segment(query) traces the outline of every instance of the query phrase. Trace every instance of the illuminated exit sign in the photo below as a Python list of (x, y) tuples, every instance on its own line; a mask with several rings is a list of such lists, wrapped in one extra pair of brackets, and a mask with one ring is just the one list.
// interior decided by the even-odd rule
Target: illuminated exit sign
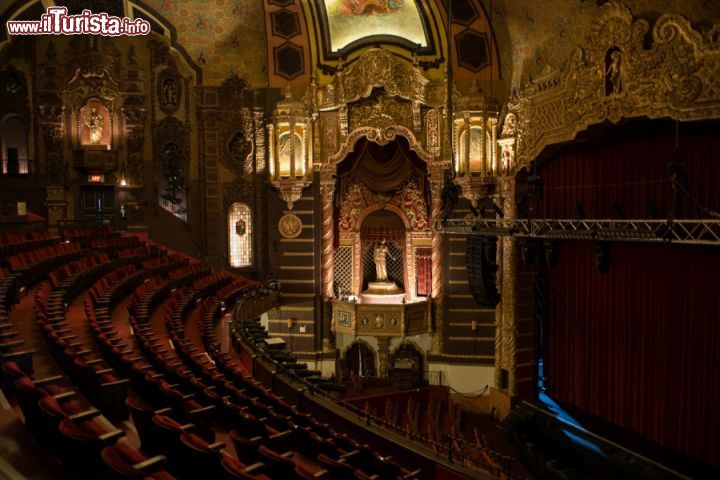
[(89, 175), (88, 176), (88, 181), (91, 183), (103, 183), (105, 179), (104, 180), (104, 175), (100, 174), (91, 174)]

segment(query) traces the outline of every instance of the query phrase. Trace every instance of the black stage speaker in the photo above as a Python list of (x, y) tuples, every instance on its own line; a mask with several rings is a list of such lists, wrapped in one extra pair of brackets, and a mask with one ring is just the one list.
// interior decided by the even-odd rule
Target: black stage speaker
[(485, 237), (477, 235), (469, 235), (466, 241), (466, 253), (467, 275), (470, 290), (476, 302), (481, 306), (488, 308), (493, 308), (500, 302), (500, 296), (497, 290), (496, 283), (496, 274), (498, 267), (492, 252), (496, 252), (497, 237)]

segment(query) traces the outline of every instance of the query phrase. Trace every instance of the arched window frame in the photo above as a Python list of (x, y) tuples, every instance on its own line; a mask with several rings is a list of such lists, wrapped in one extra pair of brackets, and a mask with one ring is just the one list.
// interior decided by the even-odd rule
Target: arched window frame
[(254, 266), (253, 257), (254, 250), (253, 247), (253, 218), (252, 210), (248, 204), (240, 202), (236, 202), (231, 205), (228, 211), (228, 223), (227, 227), (228, 231), (228, 256), (230, 268), (249, 268)]

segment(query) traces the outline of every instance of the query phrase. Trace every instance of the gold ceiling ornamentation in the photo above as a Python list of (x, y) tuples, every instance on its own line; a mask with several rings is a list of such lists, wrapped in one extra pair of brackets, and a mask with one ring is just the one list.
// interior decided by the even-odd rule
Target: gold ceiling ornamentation
[(413, 115), (411, 103), (394, 97), (390, 97), (384, 93), (380, 93), (372, 98), (363, 99), (350, 105), (349, 112), (349, 129), (352, 131), (364, 125), (372, 125), (382, 128), (386, 128), (396, 124), (405, 125), (409, 125), (413, 122), (412, 115)]
[(430, 80), (424, 76), (422, 69), (405, 60), (401, 59), (384, 49), (377, 48), (366, 51), (356, 62), (345, 70), (341, 70), (329, 85), (322, 89), (319, 104), (320, 108), (328, 107), (340, 103), (350, 103), (371, 96), (373, 88), (382, 86), (388, 95), (400, 97), (411, 101), (426, 102), (426, 90)]
[[(423, 115), (424, 111), (444, 108), (444, 98), (432, 102), (427, 99), (438, 97), (434, 92), (442, 86), (440, 82), (432, 82), (416, 64), (379, 48), (365, 51), (350, 67), (341, 67), (331, 82), (321, 87), (313, 81), (305, 96), (305, 102), (309, 111), (321, 120), (317, 123), (324, 128), (315, 140), (323, 145), (314, 145), (315, 152), (322, 152), (316, 169), (335, 170), (335, 164), (346, 156), (359, 138), (365, 137), (369, 140), (383, 145), (395, 139), (396, 135), (401, 135), (409, 141), (413, 150), (425, 161), (439, 161), (440, 139), (438, 112), (429, 116), (432, 123), (429, 128), (424, 123), (428, 122), (428, 115)], [(433, 135), (433, 153), (428, 153), (423, 143), (427, 135)]]
[(512, 94), (509, 101), (501, 141), (501, 161), (512, 162), (511, 171), (515, 172), (527, 166), (549, 145), (569, 141), (592, 125), (608, 121), (616, 124), (623, 118), (649, 117), (656, 118), (667, 117), (685, 121), (720, 118), (720, 40), (703, 35), (692, 27), (687, 19), (677, 14), (665, 14), (659, 18), (652, 29), (652, 43), (647, 50), (643, 44), (650, 25), (643, 19), (634, 20), (628, 7), (618, 2), (609, 2), (599, 8), (585, 47), (578, 47), (563, 69), (547, 67), (521, 90)]

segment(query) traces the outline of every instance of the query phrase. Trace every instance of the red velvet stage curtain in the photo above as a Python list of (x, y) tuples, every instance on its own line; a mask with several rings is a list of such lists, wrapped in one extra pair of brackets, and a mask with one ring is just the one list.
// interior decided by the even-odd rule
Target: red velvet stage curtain
[(431, 256), (432, 248), (416, 248), (416, 263), (417, 291), (417, 296), (431, 296), (431, 287), (432, 283), (431, 276)]
[[(672, 184), (667, 167), (675, 158), (675, 123), (668, 121), (654, 121), (618, 127), (598, 139), (564, 147), (550, 162), (541, 163), (539, 169), (543, 190), (543, 199), (534, 217), (576, 219), (576, 202), (582, 203), (587, 218), (618, 218), (613, 211), (613, 203), (617, 201), (624, 211), (624, 218), (650, 218), (646, 204), (649, 200), (654, 202), (661, 218), (668, 218), (671, 208)], [(720, 121), (679, 124), (678, 158), (687, 168), (690, 192), (702, 205), (720, 212), (720, 162), (717, 155), (720, 150)], [(681, 218), (697, 218), (697, 206), (685, 197)]]
[(637, 243), (614, 243), (609, 274), (597, 273), (592, 242), (568, 241), (561, 244), (559, 264), (548, 274), (544, 362), (549, 395), (695, 458), (720, 466), (720, 310), (717, 278), (720, 271), (720, 249), (716, 247)]
[[(659, 243), (613, 243), (611, 268), (606, 276), (596, 271), (593, 242), (563, 241), (560, 248), (560, 263), (547, 274), (544, 359), (549, 395), (690, 456), (720, 467), (720, 310), (717, 279), (720, 272), (720, 248)], [(576, 201), (582, 201), (587, 218), (614, 218), (612, 202), (619, 201), (627, 218), (647, 218), (646, 202), (653, 199), (662, 217), (670, 212), (671, 185), (666, 170), (673, 158), (675, 126), (670, 122), (652, 122), (620, 128), (598, 140), (566, 147), (538, 170), (546, 191), (538, 216), (575, 219)], [(720, 174), (718, 122), (680, 125), (680, 160), (686, 164), (691, 194), (704, 205), (720, 211)], [(685, 200), (685, 217), (695, 218), (697, 209)]]

